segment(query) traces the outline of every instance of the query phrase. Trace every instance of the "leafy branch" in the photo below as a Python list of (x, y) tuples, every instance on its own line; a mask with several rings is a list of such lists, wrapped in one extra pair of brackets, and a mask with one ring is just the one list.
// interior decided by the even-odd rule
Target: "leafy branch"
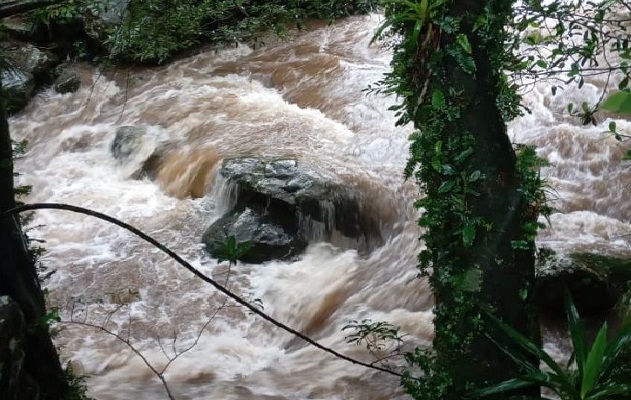
[(373, 321), (369, 319), (364, 319), (360, 321), (352, 320), (342, 328), (342, 331), (353, 331), (348, 335), (345, 338), (348, 343), (352, 343), (359, 345), (365, 344), (366, 348), (375, 359), (372, 364), (383, 364), (387, 369), (391, 367), (383, 362), (396, 357), (404, 357), (401, 350), (404, 336), (400, 331), (400, 327), (381, 321)]

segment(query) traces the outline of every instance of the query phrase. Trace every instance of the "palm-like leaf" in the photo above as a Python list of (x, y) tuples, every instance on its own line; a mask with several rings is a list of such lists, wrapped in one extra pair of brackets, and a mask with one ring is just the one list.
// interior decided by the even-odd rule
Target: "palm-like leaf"
[(227, 261), (231, 264), (236, 265), (237, 261), (243, 258), (251, 248), (251, 244), (249, 241), (243, 242), (237, 242), (235, 235), (230, 235), (223, 241), (216, 241), (217, 248), (212, 255), (217, 258), (219, 262)]
[(371, 43), (380, 38), (386, 30), (392, 27), (398, 27), (407, 23), (414, 23), (414, 27), (412, 33), (412, 42), (417, 43), (419, 37), (423, 27), (427, 26), (431, 31), (431, 15), (434, 10), (444, 4), (445, 0), (421, 0), (417, 2), (409, 0), (385, 0), (384, 6), (393, 10), (392, 14), (387, 16), (385, 21), (377, 30), (371, 39)]
[(583, 367), (585, 364), (587, 356), (587, 345), (585, 341), (585, 332), (577, 310), (568, 291), (565, 291), (565, 302), (566, 312), (570, 334), (573, 347), (573, 359), (575, 360), (580, 376), (583, 376)]
[[(604, 323), (592, 345), (588, 348), (584, 329), (578, 313), (569, 294), (566, 294), (566, 308), (571, 339), (574, 350), (573, 356), (575, 367), (571, 364), (568, 369), (563, 369), (544, 351), (526, 337), (511, 327), (494, 317), (490, 316), (511, 341), (512, 346), (508, 346), (491, 337), (488, 338), (494, 343), (518, 365), (526, 372), (523, 376), (510, 379), (471, 393), (470, 396), (477, 398), (513, 391), (533, 384), (550, 389), (563, 400), (606, 400), (614, 396), (622, 396), (631, 394), (631, 384), (609, 380), (610, 371), (620, 362), (620, 358), (631, 343), (631, 323), (625, 325), (613, 340), (609, 344), (607, 340), (608, 324)], [(532, 355), (549, 367), (551, 371), (541, 371), (528, 360)]]
[(600, 374), (603, 363), (604, 354), (607, 346), (607, 324), (604, 323), (599, 332), (585, 361), (581, 383), (581, 398), (585, 398), (586, 396), (594, 387)]

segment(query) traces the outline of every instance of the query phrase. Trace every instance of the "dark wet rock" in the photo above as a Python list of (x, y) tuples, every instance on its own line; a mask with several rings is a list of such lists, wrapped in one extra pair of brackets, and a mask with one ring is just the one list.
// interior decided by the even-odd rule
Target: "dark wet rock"
[(42, 83), (46, 83), (52, 81), (52, 71), (59, 61), (55, 55), (48, 51), (40, 49), (31, 44), (11, 41), (13, 42), (3, 42), (0, 46), (0, 51), (8, 61), (8, 67), (1, 72), (2, 85), (8, 96), (8, 108), (10, 112), (15, 112), (27, 105), (34, 92), (37, 85)]
[(272, 260), (289, 260), (303, 252), (307, 245), (306, 240), (300, 236), (295, 227), (280, 224), (268, 215), (264, 215), (254, 210), (247, 208), (240, 211), (234, 211), (225, 215), (210, 226), (203, 235), (202, 241), (211, 255), (216, 256), (221, 247), (221, 242), (225, 241), (227, 237), (234, 236), (237, 242), (250, 242), (251, 248), (245, 255), (241, 257), (241, 261), (252, 263), (260, 263)]
[(161, 142), (161, 129), (155, 126), (139, 125), (134, 125), (130, 126), (122, 126), (117, 128), (114, 139), (110, 145), (110, 152), (115, 159), (128, 170), (129, 176), (133, 179), (141, 179), (145, 178), (154, 179), (165, 155), (169, 146), (169, 142)]
[(18, 111), (27, 105), (32, 95), (35, 88), (35, 80), (32, 74), (19, 69), (14, 69), (13, 68), (1, 72), (2, 86), (3, 90), (6, 94), (8, 101), (7, 105), (9, 112), (13, 112)]
[(84, 16), (84, 23), (85, 31), (91, 38), (101, 42), (105, 41), (108, 37), (108, 31), (119, 26), (128, 12), (127, 10), (130, 0), (106, 0), (94, 4), (99, 9), (89, 8)]
[(8, 42), (2, 44), (2, 50), (10, 61), (15, 69), (32, 74), (38, 83), (51, 83), (54, 72), (54, 69), (60, 62), (59, 58), (51, 52), (37, 47), (29, 43), (19, 42)]
[(337, 231), (346, 237), (367, 240), (377, 239), (380, 235), (377, 222), (362, 213), (358, 193), (342, 184), (336, 177), (292, 159), (276, 160), (265, 160), (253, 158), (236, 158), (223, 161), (220, 173), (224, 178), (236, 186), (236, 210), (248, 207), (266, 212), (285, 223), (289, 221), (296, 225), (300, 225), (300, 219), (308, 219), (321, 223), (327, 233)]
[(544, 312), (564, 313), (564, 291), (567, 286), (579, 311), (586, 314), (604, 313), (616, 304), (631, 279), (631, 260), (595, 254), (585, 253), (557, 254), (551, 251), (537, 266), (536, 298), (540, 310)]
[[(212, 225), (207, 232), (223, 232), (225, 237), (240, 231), (237, 241), (254, 240), (247, 233), (274, 236), (279, 242), (273, 250), (263, 248), (260, 262), (272, 259), (285, 259), (294, 257), (297, 253), (303, 251), (307, 242), (324, 240), (346, 248), (351, 247), (363, 252), (380, 243), (381, 237), (378, 222), (369, 215), (363, 214), (359, 193), (341, 183), (335, 176), (292, 159), (261, 159), (248, 157), (223, 160), (219, 174), (227, 181), (234, 199), (231, 209), (226, 215)], [(258, 248), (256, 244), (250, 251), (257, 258)], [(208, 236), (204, 234), (204, 242), (210, 252)], [(248, 222), (237, 229), (240, 218)], [(213, 234), (213, 239), (221, 235)]]
[(61, 94), (70, 93), (76, 92), (81, 86), (81, 82), (79, 74), (69, 66), (65, 65), (58, 69), (59, 73), (53, 84), (55, 91)]
[(0, 296), (0, 399), (6, 399), (25, 400), (36, 399), (39, 397), (31, 379), (27, 375), (23, 367), (25, 355), (22, 345), (26, 328), (22, 312), (16, 303), (7, 296)]
[(28, 40), (32, 35), (33, 27), (31, 22), (27, 18), (22, 15), (17, 15), (11, 17), (2, 19), (0, 26), (0, 31), (6, 32), (7, 36), (5, 39)]

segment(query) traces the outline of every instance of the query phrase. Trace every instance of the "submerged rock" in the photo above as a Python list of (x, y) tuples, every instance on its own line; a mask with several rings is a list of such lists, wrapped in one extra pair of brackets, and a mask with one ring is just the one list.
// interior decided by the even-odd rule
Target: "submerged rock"
[(240, 260), (251, 263), (260, 263), (272, 260), (289, 260), (303, 252), (307, 245), (306, 240), (299, 235), (297, 231), (290, 226), (284, 226), (278, 223), (268, 216), (251, 209), (247, 208), (241, 211), (234, 211), (225, 215), (209, 227), (204, 234), (202, 240), (210, 254), (215, 256), (221, 247), (221, 243), (229, 236), (235, 236), (237, 242), (250, 242), (250, 250)]
[(552, 252), (537, 264), (536, 297), (540, 309), (544, 312), (564, 313), (564, 290), (568, 288), (579, 311), (586, 314), (603, 313), (615, 305), (627, 287), (627, 283), (631, 280), (631, 260), (586, 253), (559, 254)]
[(111, 154), (118, 160), (125, 160), (140, 149), (147, 134), (147, 128), (143, 126), (122, 126), (116, 129), (115, 137), (110, 146)]
[(121, 126), (116, 129), (115, 136), (110, 145), (110, 151), (112, 155), (123, 167), (127, 172), (129, 177), (136, 179), (143, 179), (145, 178), (154, 179), (169, 148), (173, 146), (173, 141), (169, 141), (168, 137), (168, 133), (158, 126), (144, 125), (132, 125), (128, 126)]

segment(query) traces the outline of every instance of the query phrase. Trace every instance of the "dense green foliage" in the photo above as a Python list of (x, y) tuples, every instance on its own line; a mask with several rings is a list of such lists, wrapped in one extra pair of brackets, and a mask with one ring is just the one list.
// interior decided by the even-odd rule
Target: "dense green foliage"
[[(492, 306), (489, 282), (507, 271), (515, 270), (511, 277), (512, 302), (523, 310), (527, 308), (534, 271), (533, 254), (538, 215), (545, 210), (545, 198), (537, 168), (539, 161), (532, 149), (524, 148), (518, 161), (506, 137), (505, 122), (519, 114), (519, 96), (502, 73), (513, 60), (508, 43), (510, 36), (505, 27), (512, 18), (512, 0), (497, 0), (461, 3), (442, 0), (405, 1), (393, 0), (386, 3), (387, 21), (377, 35), (395, 36), (392, 71), (387, 74), (377, 90), (397, 95), (401, 102), (393, 108), (399, 117), (398, 124), (412, 123), (417, 130), (411, 137), (410, 157), (405, 172), (406, 177), (415, 178), (423, 195), (414, 205), (424, 211), (418, 223), (424, 230), (422, 237), (426, 245), (419, 258), (421, 274), (428, 276), (437, 301), (434, 312), (436, 335), (431, 352), (419, 349), (407, 356), (408, 363), (421, 369), (424, 373), (420, 377), (407, 373), (403, 383), (407, 391), (416, 399), (431, 400), (459, 398), (474, 385), (491, 378), (486, 365), (495, 364), (500, 359), (481, 359), (484, 325), (482, 310)], [(490, 148), (498, 149), (491, 161), (485, 153)], [(474, 372), (474, 364), (481, 366)]]
[(94, 400), (87, 395), (86, 376), (78, 374), (74, 371), (70, 362), (68, 362), (64, 371), (64, 376), (68, 382), (69, 388), (67, 396), (63, 400)]
[[(522, 112), (518, 92), (544, 79), (560, 81), (552, 89), (553, 95), (566, 84), (576, 82), (580, 89), (591, 76), (605, 74), (608, 81), (617, 79), (618, 87), (624, 90), (630, 85), (627, 60), (631, 59), (626, 24), (631, 6), (625, 1), (523, 1), (513, 9), (513, 1), (456, 2), (447, 0), (390, 0), (385, 2), (386, 21), (377, 35), (394, 38), (392, 68), (376, 90), (397, 95), (401, 103), (393, 107), (401, 124), (413, 123), (418, 130), (411, 136), (410, 158), (405, 173), (408, 178), (415, 178), (424, 195), (414, 204), (424, 212), (418, 224), (426, 230), (422, 237), (426, 245), (419, 258), (421, 272), (428, 276), (437, 300), (435, 312), (436, 338), (431, 352), (418, 349), (407, 357), (409, 363), (423, 369), (424, 376), (417, 378), (408, 373), (403, 386), (417, 399), (449, 399), (459, 397), (468, 384), (457, 364), (466, 364), (480, 342), (479, 337), (486, 328), (480, 311), (488, 306), (503, 319), (511, 314), (480, 302), (495, 289), (485, 284), (487, 268), (479, 268), (484, 252), (495, 246), (497, 276), (516, 266), (522, 273), (522, 287), (515, 289), (526, 304), (530, 298), (532, 283), (528, 278), (535, 250), (534, 240), (541, 225), (537, 218), (552, 212), (546, 201), (545, 183), (537, 172), (545, 163), (538, 158), (534, 148), (521, 147), (515, 156), (504, 146), (502, 152), (494, 152), (493, 157), (514, 159), (502, 165), (489, 163), (478, 152), (488, 130), (498, 129), (495, 138), (486, 142), (489, 147), (501, 148), (502, 129), (479, 120), (491, 117), (503, 124)], [(492, 221), (491, 212), (480, 209), (475, 203), (490, 190), (500, 190), (511, 178), (511, 171), (516, 171), (518, 192), (512, 205), (496, 211), (504, 213), (507, 221), (515, 214), (520, 216), (521, 229), (515, 231)], [(597, 104), (584, 103), (577, 110), (570, 104), (567, 110), (585, 123), (594, 123), (594, 115), (604, 97), (604, 92)], [(511, 236), (512, 255), (497, 246), (503, 236)], [(519, 367), (524, 370), (538, 371), (538, 364), (530, 364), (539, 353), (529, 353), (530, 360)], [(499, 118), (484, 110), (492, 107), (493, 102), (501, 114)], [(512, 329), (525, 338), (523, 323)], [(482, 361), (501, 365), (500, 357)], [(610, 61), (606, 54), (618, 56), (619, 61)]]
[[(321, 19), (328, 20), (373, 10), (372, 0), (351, 0), (345, 1), (323, 0), (169, 0), (131, 0), (126, 7), (117, 7), (113, 1), (71, 0), (63, 4), (39, 10), (33, 13), (33, 20), (48, 27), (80, 25), (86, 21), (85, 31), (90, 31), (92, 37), (98, 36), (107, 53), (116, 58), (131, 61), (162, 63), (178, 52), (200, 44), (225, 44), (243, 41), (258, 41), (261, 35), (271, 31), (280, 34), (308, 19)], [(78, 43), (74, 46), (84, 52), (85, 44)]]
[[(629, 64), (631, 53), (629, 46), (628, 22), (631, 4), (628, 0), (606, 0), (588, 1), (580, 0), (543, 2), (538, 0), (526, 0), (515, 8), (515, 19), (510, 28), (511, 35), (508, 42), (514, 55), (508, 69), (520, 85), (532, 84), (543, 79), (553, 78), (558, 84), (552, 91), (563, 90), (563, 85), (575, 82), (581, 88), (588, 78), (601, 75), (620, 84), (620, 89), (628, 87), (631, 72)], [(590, 109), (596, 109), (599, 105), (589, 104)]]
[[(614, 399), (631, 393), (631, 377), (628, 362), (628, 348), (631, 343), (631, 323), (626, 323), (612, 340), (608, 340), (608, 328), (606, 323), (603, 324), (591, 346), (588, 346), (588, 339), (576, 308), (566, 291), (566, 305), (567, 317), (573, 350), (573, 356), (567, 369), (558, 364), (546, 352), (539, 348), (538, 344), (531, 341), (509, 326), (496, 319), (497, 323), (510, 340), (508, 345), (496, 342), (515, 362), (523, 366), (525, 374), (476, 392), (474, 395), (483, 397), (500, 393), (507, 393), (514, 389), (534, 383), (549, 389), (563, 400), (581, 400)], [(531, 364), (525, 354), (536, 357), (549, 368), (540, 371), (538, 367)]]

